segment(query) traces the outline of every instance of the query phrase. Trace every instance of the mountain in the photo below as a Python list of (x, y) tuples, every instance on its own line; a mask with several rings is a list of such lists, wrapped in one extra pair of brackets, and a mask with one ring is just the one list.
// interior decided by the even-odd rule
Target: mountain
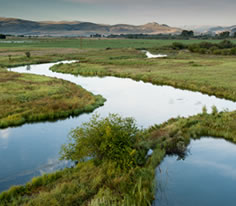
[(217, 27), (213, 27), (209, 29), (209, 32), (216, 33), (216, 34), (219, 33), (226, 31), (228, 31), (232, 33), (236, 32), (236, 25), (232, 25), (234, 26), (223, 27), (219, 26)]
[(203, 33), (207, 33), (212, 26), (210, 25), (187, 25), (180, 27), (185, 30), (192, 30), (197, 34)]
[(38, 22), (32, 21), (13, 18), (6, 18), (0, 17), (0, 33), (4, 34), (21, 35), (36, 35), (43, 36), (47, 35), (56, 36), (76, 36), (80, 35), (87, 36), (98, 33), (103, 35), (116, 34), (141, 34), (139, 33), (148, 34), (161, 34), (159, 33), (165, 34), (180, 33), (182, 30), (178, 28), (172, 27), (167, 26), (169, 25), (154, 23), (150, 23), (143, 25), (137, 26), (125, 24), (109, 25), (98, 24), (89, 22), (71, 21), (61, 21), (57, 22), (51, 21), (44, 21)]

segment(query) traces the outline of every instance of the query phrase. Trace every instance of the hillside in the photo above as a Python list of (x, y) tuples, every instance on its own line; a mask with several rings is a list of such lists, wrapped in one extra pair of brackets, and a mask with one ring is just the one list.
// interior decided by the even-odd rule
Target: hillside
[(98, 24), (89, 22), (71, 21), (73, 22), (65, 21), (61, 21), (57, 22), (49, 21), (38, 22), (19, 19), (11, 18), (4, 18), (0, 17), (0, 33), (6, 34), (21, 35), (38, 35), (42, 36), (46, 35), (59, 36), (73, 36), (82, 35), (86, 36), (97, 33), (106, 35), (111, 34), (141, 34), (139, 33), (148, 34), (158, 34), (162, 33), (163, 34), (180, 33), (181, 29), (167, 26), (169, 25), (163, 25), (156, 23), (150, 23), (143, 25), (137, 26), (124, 24), (110, 25)]
[(232, 33), (236, 32), (236, 25), (232, 25), (234, 26), (224, 27), (219, 26), (217, 27), (213, 27), (208, 30), (211, 32), (216, 33), (220, 33), (224, 31), (228, 31)]

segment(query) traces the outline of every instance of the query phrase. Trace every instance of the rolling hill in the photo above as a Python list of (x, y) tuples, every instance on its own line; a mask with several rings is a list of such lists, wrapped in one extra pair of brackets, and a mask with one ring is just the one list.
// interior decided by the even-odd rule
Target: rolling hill
[(12, 18), (6, 18), (0, 17), (0, 33), (4, 34), (21, 35), (36, 35), (43, 36), (47, 35), (56, 36), (76, 36), (81, 35), (86, 36), (97, 33), (105, 35), (114, 34), (141, 34), (139, 33), (148, 34), (169, 34), (180, 33), (181, 29), (173, 27), (166, 25), (155, 23), (150, 23), (143, 25), (138, 26), (125, 24), (110, 25), (91, 23), (92, 22), (68, 21), (61, 21), (57, 22), (49, 21), (45, 21), (39, 22), (20, 19)]

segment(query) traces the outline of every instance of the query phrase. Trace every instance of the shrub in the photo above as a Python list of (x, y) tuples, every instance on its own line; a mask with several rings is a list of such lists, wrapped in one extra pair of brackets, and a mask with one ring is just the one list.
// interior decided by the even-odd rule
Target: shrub
[(182, 43), (178, 42), (174, 42), (171, 47), (173, 48), (171, 49), (180, 50), (185, 49), (188, 47)]
[(234, 45), (231, 41), (227, 40), (223, 40), (225, 41), (222, 41), (218, 44), (219, 48), (223, 49), (228, 48), (233, 48), (234, 46)]
[(232, 55), (236, 55), (236, 48), (232, 48), (230, 51), (231, 56)]
[(212, 115), (217, 115), (218, 113), (217, 107), (216, 106), (212, 106)]
[(26, 57), (29, 58), (31, 57), (31, 53), (28, 51), (26, 52), (25, 53)]
[[(71, 131), (69, 136), (70, 142), (67, 144), (62, 146), (61, 152), (63, 160), (64, 159), (82, 162), (88, 158), (92, 158), (96, 164), (100, 164), (106, 162), (106, 161), (114, 163), (116, 167), (123, 169), (128, 169), (137, 164), (137, 160), (139, 159), (137, 143), (141, 136), (141, 131), (137, 127), (133, 118), (122, 118), (116, 114), (110, 114), (108, 117), (100, 119), (98, 115), (95, 115), (92, 117), (90, 122), (82, 124), (83, 125)], [(144, 156), (141, 154), (140, 152), (140, 156)]]

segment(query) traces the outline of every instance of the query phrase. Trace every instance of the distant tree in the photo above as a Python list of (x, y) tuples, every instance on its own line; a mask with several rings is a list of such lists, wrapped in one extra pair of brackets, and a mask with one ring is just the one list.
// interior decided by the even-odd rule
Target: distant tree
[(0, 39), (6, 39), (6, 35), (2, 34), (0, 34)]
[(172, 49), (179, 50), (185, 49), (188, 47), (182, 43), (178, 42), (173, 42), (172, 47), (171, 45)]
[(193, 37), (194, 36), (194, 32), (191, 30), (183, 30), (181, 34), (182, 37)]
[(230, 36), (230, 32), (229, 31), (225, 31), (221, 33), (220, 32), (219, 37), (222, 39), (231, 37)]
[(29, 58), (31, 57), (31, 53), (28, 51), (26, 52), (25, 53), (26, 57)]
[(234, 47), (234, 45), (231, 41), (227, 40), (224, 40), (222, 41), (218, 44), (219, 48), (223, 49), (232, 48)]

